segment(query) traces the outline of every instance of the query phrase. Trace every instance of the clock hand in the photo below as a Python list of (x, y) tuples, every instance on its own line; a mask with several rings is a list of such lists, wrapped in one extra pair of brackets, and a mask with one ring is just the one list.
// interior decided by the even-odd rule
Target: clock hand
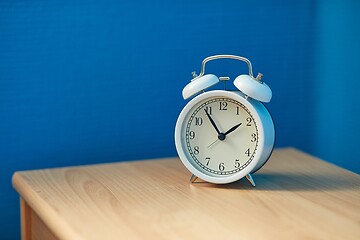
[(211, 148), (213, 145), (219, 141), (219, 139), (217, 139), (209, 145), (208, 144), (207, 148)]
[(218, 134), (220, 134), (220, 132), (216, 125), (214, 121), (211, 117), (206, 110), (205, 108), (204, 110), (211, 123), (215, 129)]
[(234, 126), (224, 133), (225, 136), (234, 131), (243, 123), (240, 123)]

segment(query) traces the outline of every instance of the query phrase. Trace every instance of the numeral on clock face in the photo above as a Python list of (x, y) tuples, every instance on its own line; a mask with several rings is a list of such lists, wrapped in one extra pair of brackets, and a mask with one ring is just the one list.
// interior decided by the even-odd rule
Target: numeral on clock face
[(197, 126), (201, 126), (203, 124), (203, 120), (202, 117), (195, 117), (195, 125)]
[(208, 166), (210, 162), (210, 157), (207, 157), (205, 158), (206, 162), (206, 166)]
[(227, 107), (228, 103), (226, 102), (219, 102), (220, 107), (219, 110), (227, 110)]
[(210, 115), (212, 115), (212, 107), (210, 106), (206, 106), (205, 109), (206, 112)]
[(184, 129), (185, 133), (185, 146), (187, 146), (189, 156), (200, 169), (214, 175), (229, 175), (237, 173), (246, 167), (252, 160), (256, 153), (259, 135), (256, 123), (250, 111), (241, 103), (229, 98), (221, 97), (212, 97), (199, 102), (192, 107), (186, 120)]
[(199, 147), (197, 146), (195, 146), (194, 149), (194, 154), (197, 155), (201, 152), (199, 152)]

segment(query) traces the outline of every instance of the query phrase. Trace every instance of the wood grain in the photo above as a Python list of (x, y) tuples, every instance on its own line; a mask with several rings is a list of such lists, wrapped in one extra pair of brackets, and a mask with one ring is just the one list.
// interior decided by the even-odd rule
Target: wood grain
[(56, 237), (62, 239), (202, 239), (360, 239), (360, 176), (296, 150), (288, 148), (275, 151), (266, 166), (253, 176), (258, 186), (254, 188), (244, 180), (225, 185), (218, 185), (202, 182), (189, 184), (190, 173), (185, 169), (178, 158), (173, 158), (54, 169), (20, 172), (15, 173), (13, 177), (13, 185), (22, 197)]

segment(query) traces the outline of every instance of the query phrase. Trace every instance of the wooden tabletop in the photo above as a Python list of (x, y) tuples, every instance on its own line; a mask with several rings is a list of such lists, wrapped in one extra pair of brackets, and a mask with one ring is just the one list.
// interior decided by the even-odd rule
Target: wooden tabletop
[(203, 182), (189, 183), (190, 175), (178, 158), (172, 158), (53, 169), (17, 172), (13, 176), (13, 185), (23, 199), (43, 221), (57, 238), (74, 240), (109, 239), (326, 239), (360, 239), (360, 176), (291, 148), (274, 150), (273, 154), (266, 166), (253, 176), (257, 186), (253, 187), (245, 180), (225, 185), (216, 185)]

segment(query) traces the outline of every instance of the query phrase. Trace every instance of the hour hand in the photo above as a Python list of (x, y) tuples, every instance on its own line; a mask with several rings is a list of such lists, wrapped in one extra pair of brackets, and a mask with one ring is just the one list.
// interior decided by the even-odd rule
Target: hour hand
[(217, 126), (216, 127), (216, 123), (214, 121), (211, 117), (206, 110), (205, 108), (204, 110), (211, 123), (215, 129), (218, 134), (220, 134), (220, 132)]
[(232, 132), (236, 130), (242, 123), (240, 123), (234, 126), (224, 133), (226, 135), (227, 135)]

